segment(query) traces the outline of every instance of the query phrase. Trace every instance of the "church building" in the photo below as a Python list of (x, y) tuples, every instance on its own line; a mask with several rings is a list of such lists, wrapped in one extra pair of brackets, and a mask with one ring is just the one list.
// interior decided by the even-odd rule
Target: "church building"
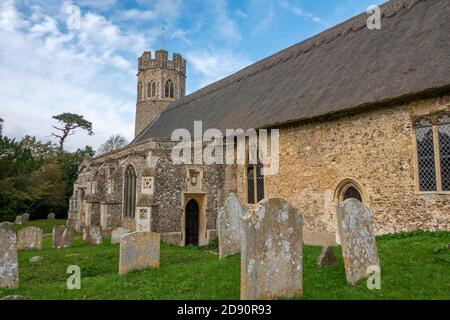
[[(135, 138), (127, 147), (93, 158), (85, 158), (79, 168), (79, 174), (70, 203), (69, 223), (78, 229), (85, 225), (101, 225), (105, 231), (121, 226), (130, 230), (159, 232), (164, 242), (179, 245), (206, 245), (216, 237), (216, 222), (218, 213), (230, 193), (236, 193), (244, 207), (254, 207), (262, 198), (283, 197), (303, 213), (306, 242), (321, 244), (334, 241), (337, 227), (336, 206), (347, 198), (357, 198), (370, 208), (376, 234), (394, 233), (415, 230), (450, 230), (450, 2), (446, 0), (392, 0), (381, 6), (381, 29), (367, 28), (368, 14), (364, 13), (306, 40), (253, 64), (234, 74), (186, 96), (186, 61), (177, 53), (170, 59), (167, 51), (144, 52), (138, 62)], [(175, 164), (170, 155), (179, 142), (171, 140), (172, 133), (179, 128), (194, 133), (194, 121), (201, 121), (204, 129), (279, 129), (279, 169), (275, 175), (262, 175), (262, 164)]]

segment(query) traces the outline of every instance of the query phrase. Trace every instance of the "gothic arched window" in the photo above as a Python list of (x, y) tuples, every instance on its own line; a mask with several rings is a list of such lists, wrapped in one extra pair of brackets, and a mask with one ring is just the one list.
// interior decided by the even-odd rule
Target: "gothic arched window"
[(172, 80), (171, 81), (170, 79), (165, 82), (165, 98), (174, 98), (174, 86)]
[(147, 97), (152, 98), (156, 97), (156, 83), (153, 81), (152, 81), (148, 83), (147, 90)]
[(156, 97), (157, 95), (156, 86), (156, 82), (152, 81), (151, 84), (151, 95), (152, 97)]
[(440, 175), (441, 173), (441, 191), (450, 191), (450, 114), (445, 114), (439, 117), (437, 126), (439, 145)]
[(136, 174), (134, 168), (130, 165), (125, 172), (124, 181), (124, 191), (123, 189), (124, 194), (123, 209), (124, 217), (131, 218), (135, 218), (136, 202)]

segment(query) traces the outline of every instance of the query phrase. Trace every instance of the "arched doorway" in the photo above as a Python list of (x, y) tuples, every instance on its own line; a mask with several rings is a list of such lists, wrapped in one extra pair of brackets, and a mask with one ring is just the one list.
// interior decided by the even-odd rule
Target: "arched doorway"
[(193, 199), (187, 203), (185, 210), (185, 245), (198, 245), (199, 233), (199, 206), (197, 202)]

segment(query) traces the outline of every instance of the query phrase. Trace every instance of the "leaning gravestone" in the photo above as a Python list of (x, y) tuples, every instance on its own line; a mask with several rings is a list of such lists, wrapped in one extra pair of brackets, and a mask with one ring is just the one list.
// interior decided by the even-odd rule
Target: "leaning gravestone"
[(290, 205), (286, 200), (278, 198), (272, 198), (261, 201), (256, 209), (248, 211), (242, 222), (241, 275), (241, 300), (255, 300), (281, 298), (289, 298), (302, 295), (302, 265), (303, 243), (302, 216), (299, 211)]
[(55, 214), (54, 213), (50, 213), (49, 215), (48, 213), (47, 220), (54, 220), (55, 218)]
[(39, 228), (35, 227), (29, 227), (19, 230), (18, 235), (18, 250), (25, 250), (42, 249), (42, 242), (43, 230)]
[(127, 229), (119, 227), (119, 228), (116, 229), (112, 231), (111, 236), (111, 244), (115, 244), (120, 243), (120, 241), (123, 235), (128, 234), (129, 232)]
[(66, 228), (64, 225), (60, 225), (58, 226), (54, 226), (52, 235), (53, 239), (53, 248), (61, 248), (62, 246), (63, 234)]
[(0, 228), (0, 288), (17, 288), (19, 284), (18, 264), (17, 253), (17, 236), (14, 230), (5, 226)]
[(75, 233), (74, 235), (74, 230), (70, 227), (66, 227), (62, 235), (62, 237), (61, 246), (64, 248), (72, 247), (74, 239)]
[(160, 264), (160, 234), (151, 232), (132, 232), (121, 237), (120, 245), (119, 273), (124, 274), (134, 270), (140, 270), (148, 268), (159, 268)]
[(375, 237), (373, 230), (370, 210), (361, 202), (356, 199), (347, 199), (337, 207), (337, 214), (338, 228), (340, 236), (347, 280), (352, 286), (359, 280), (368, 276), (367, 269), (370, 265), (380, 266)]
[(217, 222), (219, 246), (219, 259), (238, 253), (241, 249), (241, 221), (245, 214), (245, 212), (241, 205), (239, 200), (234, 193), (231, 193), (225, 202), (224, 208), (219, 211)]

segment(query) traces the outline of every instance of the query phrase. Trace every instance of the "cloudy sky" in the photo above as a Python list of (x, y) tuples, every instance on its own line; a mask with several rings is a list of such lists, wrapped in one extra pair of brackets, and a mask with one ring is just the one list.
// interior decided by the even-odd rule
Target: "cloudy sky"
[(162, 29), (165, 25), (164, 49), (179, 52), (188, 60), (188, 94), (265, 57), (318, 33), (363, 11), (370, 5), (385, 2), (377, 0), (163, 0), (71, 0), (0, 0), (0, 117), (5, 120), (4, 134), (19, 139), (26, 134), (36, 136), (42, 140), (49, 140), (53, 122), (52, 116), (64, 112), (78, 113), (93, 123), (95, 135), (91, 137), (81, 133), (70, 138), (66, 148), (72, 150), (90, 145), (96, 148), (113, 133), (119, 133), (131, 140), (134, 132), (134, 119), (137, 57), (145, 50), (154, 50), (163, 47)]

